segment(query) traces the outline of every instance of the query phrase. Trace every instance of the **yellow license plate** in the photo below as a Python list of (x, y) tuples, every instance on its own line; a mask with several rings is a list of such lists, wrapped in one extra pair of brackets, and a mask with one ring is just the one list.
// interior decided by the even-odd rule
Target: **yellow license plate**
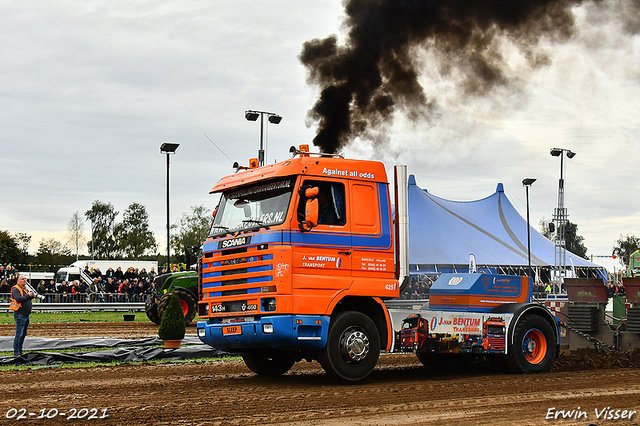
[(242, 334), (242, 330), (241, 325), (233, 325), (229, 326), (224, 326), (222, 330), (223, 335), (233, 335)]

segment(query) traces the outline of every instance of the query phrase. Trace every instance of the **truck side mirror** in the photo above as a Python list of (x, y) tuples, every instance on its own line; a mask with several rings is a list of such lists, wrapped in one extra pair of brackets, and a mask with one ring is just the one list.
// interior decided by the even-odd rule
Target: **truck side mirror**
[(304, 222), (299, 224), (302, 231), (309, 231), (318, 224), (319, 211), (319, 207), (317, 197), (319, 191), (319, 187), (309, 187), (304, 189), (304, 195), (307, 199), (305, 206)]
[(305, 225), (309, 230), (318, 225), (319, 210), (317, 197), (312, 199), (308, 199), (306, 203), (305, 214)]

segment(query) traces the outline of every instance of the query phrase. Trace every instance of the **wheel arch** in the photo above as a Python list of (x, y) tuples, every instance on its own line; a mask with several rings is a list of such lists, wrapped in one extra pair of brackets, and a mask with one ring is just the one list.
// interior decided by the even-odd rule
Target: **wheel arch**
[(507, 346), (512, 345), (514, 340), (514, 335), (516, 327), (520, 320), (527, 315), (535, 314), (538, 315), (548, 322), (553, 332), (556, 345), (555, 352), (555, 357), (559, 357), (560, 340), (560, 336), (556, 317), (548, 310), (545, 306), (533, 303), (513, 303), (509, 304), (503, 304), (496, 307), (490, 313), (509, 313), (513, 314), (513, 318), (510, 322), (507, 334)]
[(381, 350), (389, 350), (392, 342), (389, 332), (391, 326), (390, 317), (384, 304), (379, 298), (350, 296), (346, 296), (337, 303), (331, 313), (331, 317), (340, 312), (353, 311), (361, 312), (369, 317), (375, 324), (379, 334)]

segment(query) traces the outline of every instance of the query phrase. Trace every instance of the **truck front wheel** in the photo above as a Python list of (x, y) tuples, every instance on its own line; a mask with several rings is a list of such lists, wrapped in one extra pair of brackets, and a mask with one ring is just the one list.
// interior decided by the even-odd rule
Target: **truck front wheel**
[(380, 342), (378, 331), (373, 321), (367, 316), (359, 312), (342, 312), (337, 314), (331, 320), (326, 347), (318, 353), (318, 359), (323, 368), (329, 375), (348, 381), (358, 381), (368, 376), (375, 367), (379, 358)]
[(243, 352), (242, 357), (245, 363), (250, 370), (259, 375), (268, 376), (279, 376), (289, 371), (294, 364), (295, 360), (293, 353), (272, 348), (262, 348), (259, 349)]
[(507, 365), (510, 371), (514, 373), (537, 373), (549, 371), (554, 361), (556, 344), (553, 331), (549, 323), (539, 316), (534, 314), (523, 317), (516, 326), (514, 334), (513, 342), (509, 347), (508, 353), (506, 357)]

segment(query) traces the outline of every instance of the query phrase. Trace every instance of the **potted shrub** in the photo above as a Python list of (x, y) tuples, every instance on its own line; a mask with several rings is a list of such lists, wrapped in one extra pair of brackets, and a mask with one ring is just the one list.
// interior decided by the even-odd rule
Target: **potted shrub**
[(177, 295), (173, 294), (164, 312), (159, 326), (158, 333), (159, 338), (163, 340), (165, 348), (179, 347), (186, 332), (186, 328), (184, 314)]

